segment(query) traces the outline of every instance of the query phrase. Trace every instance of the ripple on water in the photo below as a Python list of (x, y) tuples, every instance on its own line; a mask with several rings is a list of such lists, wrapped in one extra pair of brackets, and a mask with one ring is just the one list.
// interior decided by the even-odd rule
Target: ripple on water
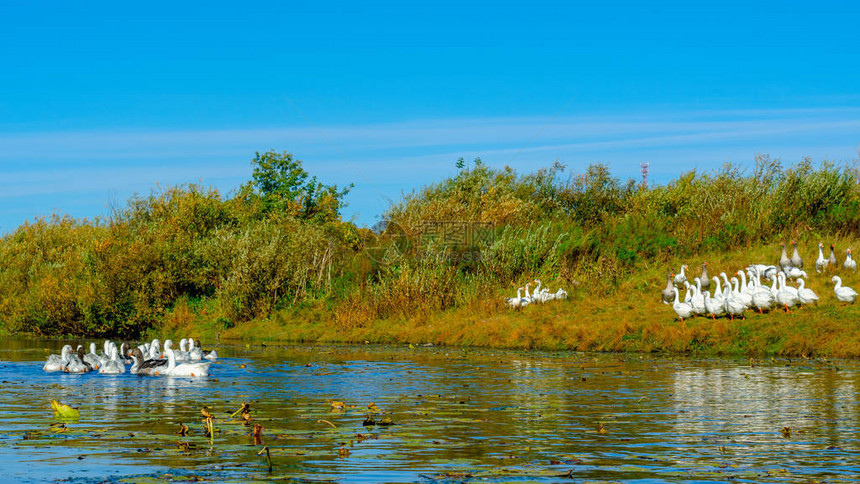
[[(158, 482), (199, 478), (230, 481), (277, 478), (358, 482), (567, 481), (571, 478), (632, 482), (688, 482), (701, 481), (782, 482), (802, 479), (853, 480), (860, 472), (856, 459), (858, 448), (858, 374), (856, 362), (840, 362), (838, 372), (829, 362), (757, 362), (732, 359), (690, 359), (503, 351), (468, 351), (440, 348), (282, 346), (257, 348), (219, 347), (221, 356), (207, 379), (51, 374), (41, 371), (46, 349), (59, 351), (60, 341), (7, 340), (0, 343), (0, 479), (35, 482), (73, 477), (72, 483), (125, 479), (129, 482)], [(50, 408), (51, 398), (80, 408), (81, 419), (57, 425)], [(255, 442), (252, 427), (229, 415), (244, 402), (250, 402), (252, 423), (262, 425), (262, 440)], [(364, 426), (372, 402), (394, 426)], [(201, 407), (214, 415), (214, 437), (204, 436)], [(271, 475), (261, 449), (266, 445), (274, 468)], [(191, 430), (185, 437), (176, 434), (182, 423)], [(346, 408), (335, 408), (331, 402), (343, 402)]]

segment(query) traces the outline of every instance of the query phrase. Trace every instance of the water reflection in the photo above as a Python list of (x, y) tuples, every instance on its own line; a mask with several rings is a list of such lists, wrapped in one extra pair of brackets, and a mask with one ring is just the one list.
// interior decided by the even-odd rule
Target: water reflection
[[(112, 476), (188, 472), (214, 479), (268, 478), (249, 426), (228, 416), (243, 402), (251, 403), (253, 422), (265, 427), (262, 444), (270, 447), (276, 467), (286, 477), (314, 476), (365, 482), (413, 482), (458, 473), (488, 482), (516, 479), (554, 481), (573, 470), (577, 479), (664, 482), (720, 480), (780, 481), (812, 478), (847, 479), (860, 471), (850, 456), (858, 451), (857, 365), (843, 361), (839, 370), (822, 362), (781, 362), (753, 365), (743, 360), (685, 360), (622, 356), (424, 349), (314, 347), (218, 348), (223, 358), (214, 365), (209, 379), (50, 374), (40, 371), (46, 348), (57, 352), (62, 341), (0, 341), (0, 459), (15, 463), (0, 469), (0, 480), (53, 479), (73, 474), (97, 480)], [(51, 398), (79, 406), (83, 418), (60, 433), (51, 433)], [(389, 427), (363, 426), (371, 401), (396, 423)], [(217, 430), (210, 447), (201, 422), (203, 406), (215, 416)], [(186, 437), (176, 435), (181, 422), (192, 430)], [(350, 408), (333, 410), (330, 401), (344, 401)]]

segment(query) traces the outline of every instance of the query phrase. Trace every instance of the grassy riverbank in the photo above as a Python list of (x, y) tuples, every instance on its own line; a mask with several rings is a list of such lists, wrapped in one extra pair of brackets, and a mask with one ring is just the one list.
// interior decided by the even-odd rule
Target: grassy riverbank
[[(790, 313), (775, 310), (761, 314), (748, 310), (745, 320), (695, 318), (680, 322), (671, 307), (660, 302), (659, 295), (665, 280), (663, 265), (654, 265), (626, 278), (612, 294), (595, 295), (586, 282), (570, 288), (570, 299), (530, 306), (518, 311), (507, 310), (501, 305), (502, 294), (448, 310), (389, 319), (380, 319), (361, 324), (341, 324), (323, 307), (308, 307), (298, 311), (284, 311), (264, 320), (258, 320), (228, 329), (220, 327), (202, 314), (196, 314), (188, 307), (162, 329), (171, 335), (198, 334), (209, 340), (267, 343), (293, 341), (354, 344), (371, 343), (495, 347), (500, 348), (595, 351), (608, 352), (651, 352), (677, 354), (754, 355), (860, 357), (860, 306), (843, 306), (836, 300), (829, 274), (817, 274), (812, 269), (806, 284), (822, 298), (817, 306), (793, 309)], [(713, 270), (736, 270), (753, 261), (770, 262), (779, 257), (779, 246), (769, 246), (723, 254), (707, 254), (695, 260), (707, 260)], [(860, 288), (860, 276), (837, 271), (847, 285)], [(840, 247), (850, 245), (851, 241), (838, 240)], [(814, 265), (814, 259), (807, 257), (807, 265)]]
[[(860, 188), (855, 167), (802, 161), (788, 167), (763, 155), (748, 173), (730, 165), (714, 173), (687, 173), (665, 185), (645, 187), (615, 179), (603, 164), (567, 176), (561, 163), (527, 175), (460, 160), (458, 174), (408, 195), (385, 214), (386, 223), (370, 229), (359, 227), (339, 216), (347, 190), (327, 185), (310, 176), (292, 156), (268, 151), (253, 158), (254, 178), (227, 197), (203, 186), (169, 187), (132, 200), (106, 220), (76, 220), (59, 216), (26, 224), (0, 240), (0, 332), (133, 338), (156, 334), (190, 334), (210, 340), (424, 343), (524, 348), (757, 354), (860, 356), (855, 309), (837, 307), (829, 279), (810, 272), (809, 286), (822, 297), (821, 306), (787, 314), (752, 315), (744, 322), (694, 320), (678, 323), (671, 308), (658, 302), (666, 271), (688, 263), (694, 276), (701, 261), (709, 261), (712, 274), (739, 270), (751, 262), (776, 263), (780, 241), (798, 240), (808, 268), (813, 266), (818, 241), (837, 244), (841, 263), (845, 249), (860, 239)], [(571, 298), (514, 312), (503, 309), (502, 300), (536, 277), (552, 288), (565, 287)], [(852, 274), (844, 282), (859, 285)]]

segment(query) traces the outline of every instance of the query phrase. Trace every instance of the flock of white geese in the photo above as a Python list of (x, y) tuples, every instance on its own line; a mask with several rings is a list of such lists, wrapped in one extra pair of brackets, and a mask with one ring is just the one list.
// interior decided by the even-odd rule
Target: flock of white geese
[(174, 350), (172, 341), (167, 338), (161, 350), (161, 342), (157, 339), (131, 349), (124, 342), (118, 350), (115, 343), (109, 340), (104, 341), (103, 351), (96, 353), (96, 343), (90, 343), (89, 353), (85, 353), (84, 346), (78, 345), (75, 351), (71, 345), (65, 345), (59, 355), (49, 355), (42, 370), (49, 372), (82, 373), (97, 372), (101, 374), (121, 374), (126, 372), (126, 365), (130, 364), (129, 373), (153, 376), (184, 376), (199, 377), (208, 376), (211, 361), (200, 361), (205, 359), (214, 360), (218, 358), (216, 350), (206, 352), (199, 347), (191, 337), (180, 341), (180, 350)]
[[(670, 304), (681, 321), (698, 315), (713, 318), (727, 316), (734, 321), (735, 316), (744, 319), (746, 310), (757, 310), (762, 313), (773, 308), (783, 308), (788, 313), (792, 307), (816, 304), (820, 297), (804, 283), (808, 275), (803, 269), (803, 261), (798, 252), (796, 242), (791, 241), (794, 246), (793, 257), (787, 257), (785, 244), (781, 242), (782, 254), (778, 265), (753, 264), (736, 272), (737, 276), (730, 279), (725, 272), (720, 272), (719, 277), (709, 278), (707, 273), (708, 263), (702, 263), (702, 276), (694, 278), (692, 285), (686, 278), (687, 265), (682, 265), (678, 274), (667, 273), (667, 286), (662, 292), (663, 304)], [(817, 273), (837, 271), (838, 264), (832, 244), (829, 258), (824, 258), (824, 244), (818, 243), (819, 255), (815, 265)], [(844, 286), (840, 277), (833, 275), (835, 297), (844, 304), (856, 302), (858, 294), (854, 289)], [(849, 248), (841, 270), (848, 271), (857, 271)], [(680, 286), (687, 289), (686, 295), (682, 302), (679, 292)], [(714, 286), (713, 297), (709, 289), (712, 281)], [(789, 280), (796, 281), (797, 287), (788, 284)]]
[[(542, 284), (539, 279), (535, 279), (534, 281), (529, 282), (524, 286), (517, 289), (517, 296), (505, 299), (505, 305), (510, 308), (521, 308), (536, 303), (543, 303), (558, 299), (565, 299), (569, 296), (564, 289), (559, 288), (555, 293), (546, 288), (541, 288)], [(531, 286), (532, 282), (536, 284), (534, 292), (530, 294), (529, 289)], [(523, 297), (523, 291), (526, 291)]]

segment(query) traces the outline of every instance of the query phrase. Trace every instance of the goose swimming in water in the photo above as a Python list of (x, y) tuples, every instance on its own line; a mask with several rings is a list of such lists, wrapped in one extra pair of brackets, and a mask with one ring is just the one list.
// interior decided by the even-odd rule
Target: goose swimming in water
[(111, 359), (106, 362), (99, 370), (99, 374), (123, 374), (126, 370), (125, 366), (119, 359), (119, 354), (117, 349), (115, 345), (110, 346), (110, 353)]
[(71, 353), (69, 363), (63, 371), (69, 373), (86, 373), (93, 370), (92, 366), (84, 361), (84, 348), (79, 346), (77, 353)]
[(70, 356), (72, 352), (72, 347), (69, 345), (64, 345), (60, 355), (53, 354), (48, 356), (47, 360), (43, 368), (44, 371), (49, 372), (57, 372), (64, 371), (70, 360)]
[[(200, 360), (204, 358), (213, 360), (218, 358), (216, 350), (208, 351), (204, 351), (201, 347), (196, 345), (199, 341), (195, 342), (192, 338), (188, 339), (190, 345), (188, 353), (188, 359), (192, 361)], [(524, 298), (520, 301), (522, 305), (527, 305), (531, 303), (532, 298)], [(528, 283), (525, 288), (528, 295)]]
[(208, 376), (209, 368), (212, 362), (184, 363), (177, 364), (174, 351), (170, 348), (166, 346), (164, 351), (167, 355), (169, 363), (167, 368), (164, 373), (165, 375), (174, 376), (182, 376), (201, 377)]
[(138, 347), (132, 353), (133, 364), (129, 371), (129, 373), (152, 376), (158, 376), (159, 374), (163, 374), (169, 363), (166, 359), (162, 359), (144, 360), (143, 354)]

